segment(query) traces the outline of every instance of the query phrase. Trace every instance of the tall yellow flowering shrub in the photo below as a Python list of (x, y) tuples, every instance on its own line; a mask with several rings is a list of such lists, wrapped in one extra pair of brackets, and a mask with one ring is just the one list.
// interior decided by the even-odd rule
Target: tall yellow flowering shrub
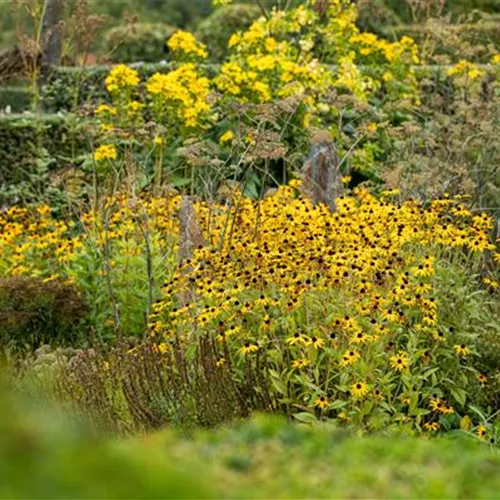
[[(236, 33), (229, 40), (229, 54), (212, 80), (206, 76), (202, 64), (208, 54), (205, 46), (196, 40), (192, 34), (182, 31), (175, 33), (167, 43), (177, 66), (168, 73), (157, 73), (141, 85), (135, 70), (121, 66), (114, 68), (106, 82), (114, 107), (98, 107), (102, 130), (106, 137), (126, 129), (130, 138), (136, 140), (138, 126), (155, 124), (159, 130), (152, 137), (161, 137), (161, 144), (170, 146), (168, 154), (159, 160), (165, 165), (186, 139), (195, 138), (202, 129), (205, 140), (219, 143), (222, 151), (213, 153), (225, 161), (240, 164), (254, 143), (263, 142), (259, 135), (278, 132), (281, 144), (276, 146), (273, 160), (289, 161), (285, 154), (294, 151), (293, 167), (298, 165), (298, 153), (307, 154), (309, 135), (313, 128), (329, 129), (335, 139), (340, 153), (350, 157), (349, 162), (368, 171), (375, 160), (379, 138), (373, 118), (346, 122), (346, 117), (377, 102), (369, 111), (375, 117), (383, 95), (383, 102), (418, 102), (417, 82), (412, 67), (419, 62), (417, 45), (407, 37), (398, 42), (387, 42), (370, 33), (361, 33), (355, 23), (357, 15), (356, 5), (348, 0), (334, 0), (322, 11), (313, 0), (286, 10), (274, 10), (253, 23), (247, 31)], [(287, 106), (286, 117), (275, 118), (275, 110), (258, 108), (262, 105), (281, 105)], [(254, 164), (261, 165), (270, 157), (250, 154)], [(230, 132), (236, 140), (220, 140)], [(356, 132), (345, 132), (346, 125)]]

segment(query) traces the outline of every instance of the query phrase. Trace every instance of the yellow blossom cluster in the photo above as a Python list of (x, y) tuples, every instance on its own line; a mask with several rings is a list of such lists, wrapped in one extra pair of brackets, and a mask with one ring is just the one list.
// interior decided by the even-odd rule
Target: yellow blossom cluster
[[(415, 77), (410, 66), (419, 62), (418, 47), (412, 39), (405, 37), (400, 41), (393, 43), (380, 39), (375, 34), (361, 33), (355, 24), (357, 13), (355, 5), (347, 0), (331, 1), (324, 16), (317, 12), (312, 1), (288, 11), (274, 11), (268, 19), (262, 18), (254, 22), (247, 31), (234, 34), (228, 43), (233, 52), (221, 68), (220, 76), (215, 80), (219, 90), (244, 102), (267, 102), (273, 99), (308, 94), (309, 98), (305, 101), (312, 113), (325, 106), (323, 97), (328, 88), (339, 87), (345, 89), (364, 101), (383, 82), (404, 81), (407, 87), (402, 97), (411, 97), (416, 88)], [(364, 75), (359, 68), (359, 64), (376, 65), (379, 81), (374, 81), (374, 75)], [(336, 75), (320, 56), (318, 51), (327, 57), (328, 62), (335, 64), (339, 67)], [(391, 84), (391, 88), (401, 88), (396, 85)]]
[(97, 162), (107, 160), (115, 160), (117, 157), (117, 151), (115, 146), (107, 144), (108, 145), (102, 145), (97, 148), (94, 152), (94, 160)]
[(195, 37), (192, 33), (184, 31), (178, 31), (170, 37), (167, 43), (168, 48), (175, 54), (180, 53), (190, 56), (194, 56), (203, 59), (209, 56), (205, 45), (197, 41)]
[(105, 81), (106, 89), (111, 93), (135, 88), (140, 83), (140, 79), (137, 71), (125, 65), (121, 64), (112, 68)]
[(195, 65), (191, 63), (187, 63), (166, 74), (156, 73), (146, 83), (147, 92), (152, 96), (157, 117), (168, 121), (169, 113), (174, 113), (177, 119), (184, 123), (186, 127), (191, 128), (202, 124), (208, 116), (210, 109), (208, 101), (210, 90), (210, 83), (208, 78), (199, 75)]
[(473, 63), (469, 61), (465, 60), (461, 60), (455, 65), (448, 69), (448, 76), (461, 77), (466, 76), (470, 80), (475, 80), (482, 75), (482, 71)]
[[(218, 345), (218, 367), (237, 381), (253, 368), (256, 377), (271, 377), (278, 392), (286, 390), (286, 399), (294, 405), (319, 409), (326, 415), (369, 421), (371, 425), (389, 420), (396, 414), (420, 430), (426, 421), (430, 426), (437, 415), (453, 412), (452, 401), (463, 407), (466, 398), (465, 391), (473, 366), (467, 361), (475, 356), (470, 331), (456, 331), (444, 314), (447, 306), (435, 291), (444, 253), (464, 251), (478, 256), (495, 248), (488, 238), (493, 221), (487, 215), (475, 215), (459, 210), (460, 200), (436, 200), (426, 209), (414, 200), (399, 205), (374, 197), (364, 189), (357, 190), (354, 195), (338, 199), (336, 212), (297, 196), (297, 182), (292, 182), (258, 204), (235, 194), (233, 210), (200, 202), (196, 207), (208, 246), (197, 250), (163, 289), (163, 300), (157, 303), (150, 327), (156, 338), (168, 344), (173, 341), (172, 332), (180, 332), (185, 342), (205, 336)], [(192, 296), (192, 301), (178, 303), (179, 296)]]

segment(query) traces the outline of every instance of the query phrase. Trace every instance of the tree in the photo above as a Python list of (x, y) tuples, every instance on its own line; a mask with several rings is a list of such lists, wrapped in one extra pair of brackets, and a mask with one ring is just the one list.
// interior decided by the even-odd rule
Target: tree
[(62, 56), (63, 36), (63, 27), (65, 0), (45, 0), (43, 15), (41, 26), (40, 49), (41, 53), (41, 78), (42, 82), (46, 80), (51, 67), (59, 64)]

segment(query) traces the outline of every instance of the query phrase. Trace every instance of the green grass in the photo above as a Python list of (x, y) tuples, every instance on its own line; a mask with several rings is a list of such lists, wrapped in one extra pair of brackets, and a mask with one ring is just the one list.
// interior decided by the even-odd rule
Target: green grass
[(500, 454), (486, 445), (473, 440), (444, 438), (431, 440), (400, 437), (387, 438), (354, 436), (325, 426), (299, 427), (277, 418), (259, 417), (231, 428), (197, 433), (192, 439), (184, 438), (174, 431), (166, 430), (154, 435), (124, 440), (106, 440), (94, 434), (86, 427), (64, 417), (62, 413), (40, 408), (38, 404), (2, 396), (0, 419), (0, 498), (497, 498), (500, 490)]

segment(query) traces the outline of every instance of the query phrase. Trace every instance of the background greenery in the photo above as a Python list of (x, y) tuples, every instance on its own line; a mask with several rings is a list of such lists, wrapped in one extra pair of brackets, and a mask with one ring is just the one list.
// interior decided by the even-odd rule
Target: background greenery
[(2, 410), (0, 414), (0, 497), (5, 498), (387, 498), (494, 498), (500, 487), (500, 454), (475, 438), (417, 439), (402, 436), (361, 438), (350, 435), (327, 425), (312, 427), (294, 425), (277, 418), (260, 417), (224, 430), (207, 433), (198, 433), (188, 438), (170, 430), (153, 435), (122, 441), (108, 440), (94, 433), (83, 423), (70, 420), (64, 413), (49, 406), (42, 410), (37, 399), (22, 399), (13, 396), (2, 387), (0, 398)]

